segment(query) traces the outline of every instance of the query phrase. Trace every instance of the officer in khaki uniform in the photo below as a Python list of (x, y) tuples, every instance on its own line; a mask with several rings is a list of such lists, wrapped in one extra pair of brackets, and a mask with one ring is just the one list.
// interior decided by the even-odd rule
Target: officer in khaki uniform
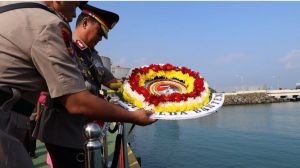
[[(75, 30), (73, 33), (73, 41), (75, 48), (78, 66), (84, 78), (86, 87), (93, 95), (100, 96), (99, 91), (102, 84), (108, 87), (118, 84), (118, 81), (107, 68), (105, 68), (100, 57), (94, 48), (97, 43), (101, 40), (103, 35), (107, 39), (108, 33), (119, 20), (119, 16), (115, 13), (100, 9), (86, 4), (82, 9), (82, 13), (78, 17)], [(39, 130), (37, 138), (43, 142), (44, 142), (51, 157), (54, 167), (65, 167), (80, 168), (84, 167), (84, 146), (83, 127), (92, 120), (82, 116), (75, 116), (68, 113), (65, 108), (57, 104), (55, 100), (53, 105), (47, 107), (48, 110), (42, 112), (40, 121)]]
[[(37, 99), (40, 91), (47, 90), (52, 98), (58, 99), (68, 111), (71, 114), (78, 115), (82, 115), (92, 119), (100, 119), (108, 121), (112, 121), (131, 122), (140, 125), (147, 125), (156, 121), (148, 117), (153, 113), (148, 111), (140, 110), (130, 113), (118, 106), (110, 104), (99, 98), (89, 93), (86, 89), (84, 81), (80, 71), (77, 66), (71, 40), (71, 32), (69, 27), (65, 20), (70, 21), (75, 14), (75, 9), (81, 2), (46, 1), (40, 3), (51, 8), (51, 12), (40, 8), (24, 8), (12, 10), (0, 14), (1, 27), (0, 32), (0, 105), (0, 159), (1, 157), (0, 167), (32, 167), (31, 159), (18, 139), (18, 123), (23, 123), (20, 115), (29, 116)], [(0, 2), (1, 7), (14, 2)]]
[[(71, 7), (67, 10), (57, 12), (52, 4), (39, 3), (46, 7), (53, 7), (50, 11), (38, 8), (25, 8), (17, 9), (1, 13), (0, 18), (1, 22), (0, 37), (0, 86), (1, 90), (0, 99), (1, 106), (0, 125), (1, 132), (0, 153), (1, 162), (0, 167), (32, 167), (32, 163), (21, 143), (25, 136), (28, 118), (33, 109), (38, 92), (48, 88), (44, 79), (51, 81), (48, 86), (54, 96), (58, 96), (79, 91), (84, 90), (84, 85), (80, 80), (80, 72), (72, 70), (68, 67), (75, 66), (74, 59), (70, 53), (66, 52), (67, 41), (71, 39), (63, 38), (61, 32), (64, 30), (71, 34), (68, 24), (63, 19), (71, 20), (74, 14), (76, 8), (80, 2), (62, 4), (61, 7)], [(54, 65), (57, 65), (66, 71), (62, 72), (58, 69), (48, 68)], [(66, 83), (70, 86), (57, 87), (55, 83), (60, 83), (62, 82)], [(0, 2), (1, 7), (12, 4), (12, 2)], [(61, 79), (57, 78), (58, 74), (61, 74)], [(66, 15), (57, 14), (59, 12)]]

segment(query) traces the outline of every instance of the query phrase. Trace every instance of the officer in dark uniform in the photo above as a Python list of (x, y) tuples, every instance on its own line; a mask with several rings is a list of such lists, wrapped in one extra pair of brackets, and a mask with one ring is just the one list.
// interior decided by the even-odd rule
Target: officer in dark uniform
[[(107, 68), (105, 68), (101, 59), (94, 47), (103, 38), (101, 37), (108, 38), (108, 33), (119, 20), (119, 16), (115, 13), (97, 8), (86, 4), (82, 9), (82, 13), (78, 17), (75, 30), (73, 33), (73, 41), (77, 55), (78, 68), (79, 68), (84, 78), (86, 87), (92, 95), (100, 96), (99, 93), (102, 84), (108, 87), (112, 87), (112, 85), (118, 83), (118, 81)], [(64, 107), (56, 104), (60, 102), (55, 101), (53, 106), (48, 106), (46, 111), (42, 112), (39, 128), (39, 133), (37, 138), (44, 142), (51, 157), (54, 167), (66, 167), (79, 168), (84, 167), (84, 147), (83, 126), (92, 121), (89, 118), (81, 116), (76, 116), (69, 114)]]
[[(141, 125), (152, 124), (155, 120), (148, 118), (152, 113), (147, 111), (141, 110), (131, 113), (118, 106), (110, 104), (87, 91), (84, 80), (79, 69), (77, 68), (76, 57), (71, 39), (71, 33), (70, 28), (66, 21), (71, 21), (75, 14), (75, 9), (80, 3), (79, 1), (71, 2), (55, 1), (39, 2), (43, 7), (25, 8), (10, 10), (0, 14), (0, 20), (1, 24), (0, 35), (0, 105), (0, 159), (1, 157), (0, 167), (33, 167), (32, 162), (21, 142), (17, 139), (21, 133), (17, 130), (24, 122), (24, 117), (29, 117), (33, 109), (40, 91), (44, 90), (48, 90), (51, 97), (59, 100), (70, 114), (82, 115), (92, 119), (100, 119), (110, 121), (132, 122)], [(14, 2), (0, 2), (1, 7)]]

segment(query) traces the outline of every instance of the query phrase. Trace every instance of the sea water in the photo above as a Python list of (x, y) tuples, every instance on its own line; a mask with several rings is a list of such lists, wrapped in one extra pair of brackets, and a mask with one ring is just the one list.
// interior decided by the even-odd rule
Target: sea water
[(225, 106), (218, 112), (206, 117), (196, 119), (176, 121), (165, 121), (161, 120), (149, 126), (143, 127), (137, 127), (129, 138), (136, 155), (141, 157), (142, 168), (300, 168), (300, 102), (290, 102), (288, 103), (281, 103), (258, 105)]

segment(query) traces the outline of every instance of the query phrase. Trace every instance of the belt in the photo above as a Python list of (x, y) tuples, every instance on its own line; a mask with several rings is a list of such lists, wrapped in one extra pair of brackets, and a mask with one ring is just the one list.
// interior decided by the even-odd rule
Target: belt
[[(20, 99), (13, 105), (12, 110), (18, 113), (26, 116), (29, 117), (33, 111), (33, 110), (35, 106), (35, 105), (21, 98), (22, 99)], [(8, 100), (14, 96), (12, 95), (14, 94), (10, 93), (0, 90), (0, 106), (4, 105), (2, 104), (4, 103)]]

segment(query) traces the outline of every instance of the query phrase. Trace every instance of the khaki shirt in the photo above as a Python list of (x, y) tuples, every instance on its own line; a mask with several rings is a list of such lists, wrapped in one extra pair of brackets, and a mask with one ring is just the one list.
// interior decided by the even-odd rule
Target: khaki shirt
[[(74, 93), (85, 90), (85, 86), (83, 78), (77, 67), (71, 41), (72, 35), (68, 24), (54, 14), (42, 9), (34, 8), (29, 8), (25, 9), (19, 9), (2, 13), (0, 15), (0, 87), (13, 87), (22, 91), (24, 98), (33, 103), (36, 103), (40, 90), (49, 90), (50, 96), (53, 98), (59, 97), (67, 94)], [(9, 2), (0, 2), (1, 7)]]
[[(13, 10), (0, 14), (0, 87), (11, 88), (18, 89), (21, 93), (23, 98), (35, 104), (40, 91), (44, 90), (48, 90), (52, 98), (59, 97), (67, 94), (74, 93), (85, 90), (85, 86), (83, 78), (80, 72), (77, 68), (74, 53), (72, 48), (71, 33), (69, 26), (58, 16), (45, 10), (37, 8), (25, 8)], [(19, 129), (19, 124), (25, 122), (20, 120), (20, 116), (10, 110), (13, 104), (7, 103), (1, 106), (0, 113), (0, 167), (33, 167), (30, 157), (26, 152), (22, 144), (16, 139), (24, 133), (23, 129)], [(0, 6), (3, 6), (13, 2), (0, 2)]]
[[(84, 145), (85, 139), (83, 135), (84, 130), (83, 127), (87, 124), (92, 121), (83, 116), (79, 115), (72, 115), (67, 112), (66, 109), (59, 107), (51, 107), (46, 111), (42, 112), (42, 113), (39, 125), (37, 126), (38, 132), (35, 137), (45, 143), (57, 145), (70, 148), (83, 149)], [(85, 79), (87, 89), (94, 95), (99, 95), (100, 86), (97, 85), (96, 79), (100, 84), (103, 82), (108, 82), (114, 78), (110, 71), (104, 67), (101, 58), (97, 54), (95, 50), (89, 48), (83, 41), (79, 40), (74, 37), (74, 43), (77, 54), (78, 67), (81, 71)], [(90, 57), (88, 63), (94, 66), (96, 71), (94, 75), (90, 72), (90, 69), (86, 62), (82, 60), (85, 57)]]

